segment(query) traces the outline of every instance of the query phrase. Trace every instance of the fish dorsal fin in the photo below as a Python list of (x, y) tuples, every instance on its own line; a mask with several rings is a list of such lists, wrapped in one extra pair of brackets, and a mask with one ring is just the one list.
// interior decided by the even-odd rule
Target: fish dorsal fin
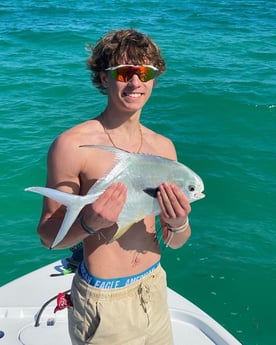
[(107, 175), (111, 174), (115, 176), (119, 175), (125, 168), (125, 163), (129, 157), (131, 153), (127, 151), (117, 148), (111, 146), (101, 145), (82, 145), (79, 147), (85, 147), (90, 148), (101, 149), (113, 153), (115, 157), (110, 169), (99, 179), (97, 181), (91, 188), (90, 190), (94, 189), (101, 181), (105, 179)]
[(79, 147), (93, 148), (98, 149), (104, 150), (113, 153), (115, 156), (115, 164), (114, 162), (115, 166), (117, 162), (123, 160), (127, 159), (127, 158), (130, 153), (130, 152), (117, 148), (111, 146), (101, 145), (80, 145)]
[(122, 156), (122, 159), (126, 155), (130, 154), (130, 152), (116, 147), (104, 145), (97, 145), (89, 144), (87, 145), (80, 145), (80, 147), (86, 147), (91, 148), (100, 149), (111, 152), (117, 156), (117, 155)]

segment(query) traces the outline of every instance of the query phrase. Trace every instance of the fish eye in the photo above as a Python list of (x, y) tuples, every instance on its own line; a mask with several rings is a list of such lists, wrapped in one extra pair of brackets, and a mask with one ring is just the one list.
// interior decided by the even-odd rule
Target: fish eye
[(191, 192), (195, 191), (195, 186), (193, 185), (189, 185), (188, 188), (189, 191)]

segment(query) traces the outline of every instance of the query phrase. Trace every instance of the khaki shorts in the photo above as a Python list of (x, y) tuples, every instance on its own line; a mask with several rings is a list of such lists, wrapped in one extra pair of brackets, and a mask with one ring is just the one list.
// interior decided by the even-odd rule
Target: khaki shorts
[(171, 325), (167, 302), (166, 275), (160, 264), (156, 269), (140, 280), (126, 287), (114, 289), (102, 289), (96, 288), (88, 284), (76, 274), (73, 280), (71, 292), (71, 298), (74, 306), (68, 309), (69, 329), (72, 345), (173, 345)]

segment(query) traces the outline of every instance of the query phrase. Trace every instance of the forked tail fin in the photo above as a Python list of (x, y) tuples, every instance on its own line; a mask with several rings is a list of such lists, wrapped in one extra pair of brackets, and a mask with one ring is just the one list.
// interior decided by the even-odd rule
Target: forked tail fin
[(72, 194), (60, 191), (52, 188), (42, 187), (29, 187), (24, 189), (26, 191), (30, 191), (35, 193), (40, 194), (47, 197), (59, 202), (60, 203), (66, 206), (70, 206), (71, 205), (73, 201), (71, 200), (76, 199), (80, 196), (78, 195)]
[(64, 192), (54, 189), (43, 187), (30, 187), (25, 189), (25, 191), (29, 191), (40, 194), (49, 198), (53, 199), (66, 206), (67, 208), (65, 216), (61, 226), (55, 239), (52, 245), (51, 244), (51, 249), (55, 247), (59, 243), (63, 240), (66, 235), (82, 209), (84, 206), (92, 202), (93, 202), (93, 196), (90, 194), (86, 196), (82, 196)]

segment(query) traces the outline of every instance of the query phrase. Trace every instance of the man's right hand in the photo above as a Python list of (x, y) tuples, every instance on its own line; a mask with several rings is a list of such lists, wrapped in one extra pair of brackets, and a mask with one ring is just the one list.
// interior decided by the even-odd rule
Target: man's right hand
[(96, 231), (100, 229), (111, 227), (115, 223), (117, 222), (119, 215), (123, 208), (126, 201), (127, 195), (127, 187), (122, 183), (114, 183), (109, 186), (99, 198), (92, 204), (86, 206), (83, 216), (87, 225)]

